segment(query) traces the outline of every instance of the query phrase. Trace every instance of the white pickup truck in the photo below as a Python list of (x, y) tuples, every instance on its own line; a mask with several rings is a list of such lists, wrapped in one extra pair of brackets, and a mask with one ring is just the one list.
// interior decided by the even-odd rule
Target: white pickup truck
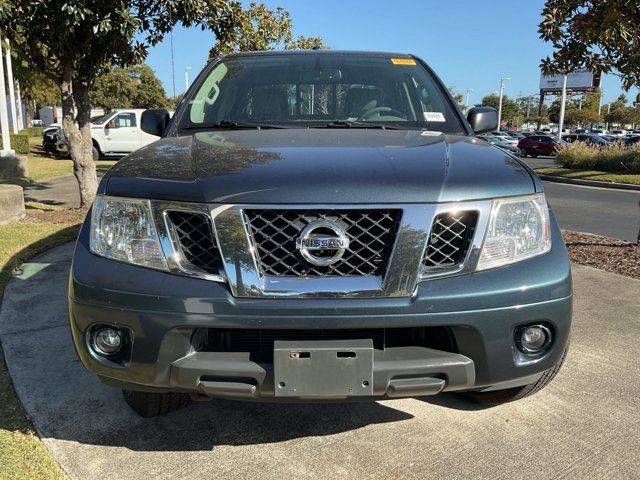
[(104, 157), (121, 156), (132, 152), (142, 147), (159, 139), (159, 137), (145, 133), (140, 127), (141, 119), (141, 115), (144, 109), (119, 109), (111, 112), (100, 117), (92, 122), (91, 133), (93, 144), (93, 156), (94, 160)]

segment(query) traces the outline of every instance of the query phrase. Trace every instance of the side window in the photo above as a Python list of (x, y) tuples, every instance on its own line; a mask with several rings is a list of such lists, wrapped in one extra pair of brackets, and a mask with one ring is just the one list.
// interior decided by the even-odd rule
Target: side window
[(528, 138), (532, 141), (536, 142), (540, 140), (540, 137), (538, 136), (531, 136)]
[(136, 122), (135, 113), (121, 113), (114, 119), (116, 128), (136, 127)]

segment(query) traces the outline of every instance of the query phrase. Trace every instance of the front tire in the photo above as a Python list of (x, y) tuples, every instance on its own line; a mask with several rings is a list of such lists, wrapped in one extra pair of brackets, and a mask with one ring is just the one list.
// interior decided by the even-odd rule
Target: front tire
[(98, 148), (94, 145), (92, 147), (92, 156), (94, 161), (96, 161), (100, 159), (100, 152)]
[(154, 393), (126, 390), (122, 390), (123, 396), (126, 402), (136, 413), (145, 418), (150, 418), (165, 415), (183, 408), (187, 407), (191, 402), (189, 394), (176, 392), (158, 393)]
[(517, 400), (530, 396), (538, 392), (547, 386), (555, 377), (561, 368), (566, 358), (568, 350), (568, 345), (559, 363), (550, 369), (544, 372), (543, 374), (536, 382), (518, 387), (502, 390), (486, 392), (467, 392), (462, 394), (474, 402), (492, 406)]

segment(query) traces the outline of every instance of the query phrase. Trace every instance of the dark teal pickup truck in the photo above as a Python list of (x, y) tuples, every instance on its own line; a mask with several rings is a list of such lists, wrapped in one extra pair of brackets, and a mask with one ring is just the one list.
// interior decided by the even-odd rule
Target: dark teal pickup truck
[(571, 324), (572, 291), (570, 267), (562, 237), (536, 174), (514, 156), (475, 137), (497, 127), (497, 113), (489, 107), (472, 108), (465, 118), (439, 79), (421, 59), (407, 54), (316, 51), (244, 53), (216, 58), (201, 72), (171, 119), (164, 110), (144, 111), (140, 128), (161, 139), (122, 159), (104, 176), (77, 243), (69, 285), (69, 310), (71, 330), (80, 360), (106, 384), (123, 390), (125, 399), (141, 416), (158, 416), (197, 400), (219, 397), (263, 401), (343, 401), (418, 396), (457, 391), (479, 402), (499, 403), (529, 395), (551, 382), (566, 356)]

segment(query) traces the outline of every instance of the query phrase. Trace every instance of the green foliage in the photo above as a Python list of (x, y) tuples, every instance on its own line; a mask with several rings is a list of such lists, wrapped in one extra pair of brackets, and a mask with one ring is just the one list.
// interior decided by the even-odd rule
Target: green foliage
[[(508, 125), (519, 125), (523, 120), (523, 116), (517, 103), (513, 100), (509, 99), (507, 95), (503, 95), (502, 108), (502, 115), (501, 120), (507, 121)], [(494, 107), (497, 111), (499, 108), (499, 96), (495, 94), (486, 95), (482, 100), (482, 105)]]
[(624, 89), (640, 84), (640, 14), (637, 1), (621, 0), (600, 0), (596, 1), (576, 0), (547, 0), (542, 13), (543, 19), (539, 25), (539, 34), (542, 39), (551, 43), (555, 49), (553, 55), (542, 60), (541, 65), (543, 72), (547, 74), (557, 74), (571, 71), (585, 67), (591, 70), (607, 73), (612, 71), (620, 73)]
[(138, 65), (143, 62), (150, 47), (159, 43), (175, 25), (191, 26), (196, 25), (213, 30), (217, 38), (225, 38), (227, 31), (233, 27), (233, 21), (228, 14), (228, 0), (179, 0), (167, 1), (145, 0), (55, 0), (43, 1), (21, 0), (1, 0), (0, 5), (0, 23), (3, 35), (8, 37), (16, 54), (34, 71), (52, 80), (60, 89), (63, 114), (62, 119), (81, 196), (81, 206), (87, 206), (93, 201), (97, 183), (96, 173), (91, 151), (90, 118), (90, 90), (99, 74), (114, 66)]
[(167, 103), (167, 108), (171, 110), (176, 110), (178, 106), (182, 100), (184, 96), (184, 93), (181, 93), (173, 97), (168, 98)]
[(164, 88), (161, 82), (156, 76), (152, 68), (147, 65), (143, 64), (132, 68), (132, 71), (135, 82), (135, 88), (132, 100), (133, 108), (158, 108), (167, 107), (169, 104)]
[(109, 111), (118, 108), (131, 108), (135, 89), (135, 83), (131, 75), (130, 70), (117, 67), (101, 75), (96, 79), (93, 87), (89, 94), (91, 105), (94, 107), (102, 108)]
[(309, 49), (315, 46), (326, 47), (320, 37), (305, 37), (301, 35), (297, 39), (293, 39), (292, 28), (292, 23), (289, 12), (280, 6), (274, 9), (267, 8), (264, 4), (251, 3), (246, 10), (240, 2), (234, 1), (229, 4), (227, 23), (230, 25), (225, 34), (221, 36), (217, 35), (217, 41), (208, 54), (210, 58), (223, 54), (248, 51), (256, 51), (286, 49)]
[(98, 77), (90, 93), (90, 100), (93, 107), (103, 108), (109, 111), (119, 108), (157, 108), (164, 107), (170, 104), (166, 96), (163, 86), (149, 65), (142, 64), (137, 66), (126, 68), (116, 67)]
[(44, 127), (28, 127), (28, 128), (21, 129), (19, 133), (27, 136), (28, 137), (41, 137)]
[(546, 124), (550, 123), (550, 121), (548, 117), (544, 116), (540, 116), (534, 115), (536, 116), (531, 116), (526, 119), (526, 122), (531, 123), (542, 124)]
[(631, 124), (635, 124), (640, 123), (640, 109), (635, 107), (634, 108), (630, 107), (623, 106), (618, 108), (613, 109), (605, 115), (605, 121), (609, 123), (617, 124), (622, 125)]
[(454, 87), (452, 86), (451, 86), (447, 88), (449, 92), (452, 96), (458, 105), (460, 109), (464, 111), (465, 110), (467, 106), (463, 103), (464, 96), (462, 93), (456, 92)]
[(589, 109), (584, 108), (580, 109), (574, 107), (570, 110), (565, 113), (565, 125), (583, 125), (597, 123), (601, 122), (602, 118), (596, 111)]
[(640, 173), (640, 147), (636, 146), (632, 147), (625, 147), (624, 145), (616, 144), (607, 148), (600, 148), (587, 145), (581, 142), (576, 142), (568, 146), (561, 148), (557, 155), (557, 160), (562, 167), (572, 169), (595, 170), (611, 172), (634, 174)]
[(29, 154), (29, 136), (21, 132), (16, 134), (10, 134), (10, 140), (11, 148), (18, 154)]

